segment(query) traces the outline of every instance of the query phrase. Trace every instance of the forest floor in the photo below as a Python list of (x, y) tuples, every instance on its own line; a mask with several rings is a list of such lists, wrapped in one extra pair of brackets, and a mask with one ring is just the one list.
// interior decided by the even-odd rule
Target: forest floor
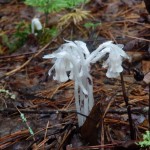
[[(111, 150), (142, 149), (135, 144), (142, 140), (144, 132), (149, 130), (148, 110), (149, 100), (149, 92), (148, 83), (150, 80), (150, 52), (149, 48), (150, 36), (150, 17), (142, 0), (92, 0), (83, 7), (82, 10), (90, 11), (87, 17), (76, 23), (72, 20), (61, 22), (58, 19), (63, 15), (69, 13), (69, 9), (57, 13), (49, 14), (49, 18), (47, 28), (58, 27), (58, 33), (50, 36), (44, 33), (38, 38), (29, 33), (28, 27), (35, 16), (39, 17), (43, 25), (45, 21), (45, 16), (34, 8), (25, 5), (23, 1), (11, 0), (6, 1), (0, 0), (0, 149), (15, 150), (40, 150), (44, 149), (59, 150), (66, 149), (70, 150), (87, 149), (104, 149)], [(94, 88), (94, 99), (99, 111), (97, 116), (93, 116), (91, 123), (94, 119), (98, 119), (98, 123), (94, 123), (94, 128), (88, 124), (82, 131), (82, 134), (77, 122), (77, 114), (75, 110), (74, 89), (74, 82), (70, 81), (63, 83), (59, 83), (48, 76), (48, 71), (52, 65), (51, 61), (41, 58), (46, 54), (53, 53), (60, 45), (64, 43), (64, 39), (71, 40), (80, 40), (86, 42), (88, 48), (92, 51), (99, 45), (106, 41), (111, 40), (118, 44), (124, 44), (124, 49), (132, 59), (130, 63), (124, 62), (124, 77), (126, 90), (132, 112), (132, 117), (136, 134), (135, 140), (131, 140), (127, 111), (122, 92), (120, 78), (114, 79), (108, 79), (106, 76), (106, 69), (102, 68), (101, 61), (91, 66), (91, 74), (93, 78)], [(136, 81), (134, 78), (135, 73), (132, 71), (136, 68), (139, 74), (142, 72), (146, 75), (143, 81)], [(20, 114), (24, 114), (27, 121), (23, 122)], [(26, 41), (23, 37), (28, 34)], [(86, 135), (86, 132), (90, 134), (90, 137)], [(29, 126), (32, 130), (29, 133)]]

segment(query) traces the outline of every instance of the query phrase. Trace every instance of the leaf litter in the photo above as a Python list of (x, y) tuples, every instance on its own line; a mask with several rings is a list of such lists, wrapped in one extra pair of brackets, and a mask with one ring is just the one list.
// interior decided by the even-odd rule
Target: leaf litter
[[(142, 135), (149, 127), (147, 111), (148, 113), (149, 85), (150, 58), (149, 47), (149, 26), (148, 13), (145, 8), (144, 2), (140, 0), (137, 1), (111, 0), (106, 1), (102, 0), (94, 0), (85, 5), (85, 9), (90, 12), (94, 19), (89, 17), (89, 22), (100, 23), (93, 29), (89, 30), (84, 25), (83, 19), (80, 24), (76, 25), (71, 22), (63, 29), (59, 35), (54, 38), (45, 46), (39, 46), (33, 37), (15, 52), (10, 54), (6, 45), (4, 45), (0, 35), (0, 53), (3, 53), (0, 57), (0, 89), (7, 90), (16, 96), (15, 100), (5, 92), (0, 92), (0, 142), (0, 149), (52, 149), (57, 150), (66, 149), (70, 150), (79, 149), (141, 149), (134, 143), (142, 140)], [(54, 81), (47, 75), (49, 67), (52, 66), (51, 61), (42, 59), (44, 54), (50, 53), (59, 47), (63, 43), (63, 39), (79, 39), (85, 41), (93, 50), (100, 43), (108, 40), (112, 40), (118, 43), (124, 44), (126, 52), (132, 56), (132, 61), (130, 65), (126, 61), (124, 65), (125, 70), (124, 72), (125, 84), (128, 94), (133, 118), (137, 133), (136, 137), (136, 141), (131, 141), (130, 137), (128, 120), (126, 108), (124, 103), (121, 89), (120, 78), (114, 79), (109, 79), (105, 77), (105, 69), (101, 69), (101, 63), (97, 63), (91, 67), (91, 73), (93, 77), (94, 87), (94, 98), (96, 104), (91, 114), (86, 119), (85, 125), (80, 130), (77, 125), (77, 115), (75, 112), (74, 88), (74, 83), (71, 81), (61, 84)], [(9, 37), (16, 31), (15, 25), (23, 19), (27, 22), (30, 22), (33, 16), (37, 14), (36, 10), (23, 4), (23, 2), (17, 1), (6, 2), (0, 0), (0, 33), (7, 33)], [(136, 67), (144, 72), (145, 76), (142, 82), (135, 81), (132, 69)], [(31, 136), (27, 127), (20, 117), (16, 108), (25, 115), (28, 124), (35, 134)], [(57, 22), (52, 14), (51, 18), (54, 22), (50, 21), (50, 25)], [(41, 21), (44, 21), (42, 14), (38, 13), (41, 17)], [(34, 50), (30, 47), (35, 46)], [(61, 14), (57, 13), (58, 17)], [(88, 21), (87, 17), (86, 22)]]

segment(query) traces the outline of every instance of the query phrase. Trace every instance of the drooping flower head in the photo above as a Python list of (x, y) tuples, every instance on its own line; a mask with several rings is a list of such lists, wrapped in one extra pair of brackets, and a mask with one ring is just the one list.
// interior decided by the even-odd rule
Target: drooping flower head
[(35, 29), (39, 31), (40, 30), (42, 30), (42, 25), (39, 19), (37, 18), (33, 18), (31, 22), (32, 35), (33, 34), (35, 34)]
[[(75, 84), (74, 83), (75, 95), (75, 100), (77, 112), (87, 115), (89, 115), (90, 112), (94, 104), (93, 93), (93, 85), (92, 78), (89, 72), (90, 72), (90, 64), (102, 59), (108, 52), (109, 56), (105, 62), (103, 63), (103, 67), (108, 67), (107, 71), (106, 76), (110, 78), (115, 78), (119, 76), (120, 72), (122, 72), (123, 71), (122, 64), (123, 59), (129, 59), (128, 55), (122, 50), (122, 46), (113, 44), (111, 40), (102, 44), (94, 51), (91, 54), (83, 41), (65, 41), (68, 42), (60, 46), (60, 48), (52, 54), (46, 55), (42, 58), (48, 59), (51, 58), (54, 64), (50, 70), (49, 71), (49, 75), (51, 75), (53, 70), (55, 71), (55, 76), (54, 74), (53, 79), (58, 81), (61, 82), (65, 82), (69, 80), (69, 79), (74, 80)], [(82, 126), (85, 120), (86, 119), (82, 117), (84, 116), (77, 115), (78, 117), (78, 122), (79, 126)], [(69, 76), (68, 74), (69, 71)]]
[[(85, 43), (81, 41), (65, 41), (68, 42), (60, 46), (60, 48), (52, 54), (46, 55), (42, 58), (48, 59), (51, 58), (54, 64), (52, 68), (49, 71), (49, 75), (51, 75), (53, 70), (55, 71), (55, 76), (54, 74), (53, 79), (58, 81), (61, 82), (65, 82), (69, 80), (70, 79), (74, 81), (74, 87), (75, 103), (77, 112), (87, 115), (89, 115), (90, 112), (94, 104), (93, 95), (93, 88), (92, 79), (89, 73), (89, 63), (87, 66), (86, 59), (89, 57), (90, 53), (88, 49), (87, 48)], [(78, 118), (78, 123), (79, 127), (82, 126), (86, 118), (78, 114), (77, 116)], [(68, 74), (69, 71), (69, 76)], [(90, 84), (89, 82), (90, 79)]]
[(101, 60), (108, 52), (109, 56), (105, 62), (103, 63), (103, 67), (105, 68), (109, 68), (107, 70), (106, 76), (109, 78), (114, 78), (118, 77), (123, 70), (122, 63), (124, 59), (129, 59), (129, 57), (124, 51), (122, 48), (123, 48), (123, 45), (119, 44), (113, 44), (113, 42), (111, 41), (107, 41), (109, 42), (106, 42), (102, 44), (93, 52), (91, 54), (89, 58), (91, 62), (91, 63), (95, 63), (96, 61)]
[[(89, 52), (87, 48), (85, 43), (81, 41), (77, 41), (71, 42), (73, 41), (67, 41), (67, 43), (63, 44), (58, 50), (51, 54), (47, 55), (46, 54), (43, 58), (47, 59), (52, 58), (54, 63), (53, 67), (49, 70), (49, 75), (51, 75), (52, 71), (55, 70), (55, 74), (53, 77), (53, 79), (58, 81), (61, 82), (65, 82), (69, 80), (70, 79), (75, 81), (78, 82), (78, 83), (80, 87), (86, 95), (88, 94), (84, 87), (82, 83), (81, 78), (83, 74), (84, 67), (84, 63), (87, 56), (88, 57), (90, 53)], [(68, 73), (68, 72), (70, 72), (69, 76)]]

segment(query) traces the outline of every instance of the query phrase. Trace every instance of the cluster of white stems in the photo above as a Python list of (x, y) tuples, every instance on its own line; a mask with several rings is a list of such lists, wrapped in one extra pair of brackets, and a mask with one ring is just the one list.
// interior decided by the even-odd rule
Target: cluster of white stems
[[(42, 58), (48, 59), (52, 59), (54, 64), (51, 69), (50, 69), (48, 74), (51, 75), (53, 70), (55, 71), (55, 76), (54, 74), (53, 79), (58, 81), (61, 82), (65, 82), (69, 80), (70, 79), (74, 81), (74, 88), (75, 100), (76, 108), (77, 112), (78, 112), (87, 116), (88, 116), (94, 104), (93, 93), (93, 83), (92, 78), (90, 74), (90, 65), (100, 60), (107, 54), (109, 54), (107, 60), (103, 63), (103, 67), (107, 68), (107, 71), (106, 76), (109, 78), (114, 78), (118, 77), (123, 70), (122, 65), (123, 59), (129, 59), (128, 55), (123, 51), (122, 47), (124, 46), (115, 44), (111, 41), (106, 42), (102, 44), (95, 50), (91, 53), (90, 52), (87, 47), (85, 43), (81, 41), (66, 41), (66, 43), (61, 45), (54, 53), (46, 55)], [(82, 126), (85, 121), (86, 118), (83, 116), (78, 114), (78, 123), (79, 127)]]

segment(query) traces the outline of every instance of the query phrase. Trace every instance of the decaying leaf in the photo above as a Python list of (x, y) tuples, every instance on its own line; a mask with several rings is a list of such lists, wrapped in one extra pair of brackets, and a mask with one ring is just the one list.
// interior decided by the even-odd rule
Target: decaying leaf
[(150, 71), (150, 62), (147, 60), (143, 60), (142, 63), (142, 69), (144, 73), (146, 73)]
[(150, 84), (150, 72), (148, 72), (144, 77), (143, 81), (147, 84)]

